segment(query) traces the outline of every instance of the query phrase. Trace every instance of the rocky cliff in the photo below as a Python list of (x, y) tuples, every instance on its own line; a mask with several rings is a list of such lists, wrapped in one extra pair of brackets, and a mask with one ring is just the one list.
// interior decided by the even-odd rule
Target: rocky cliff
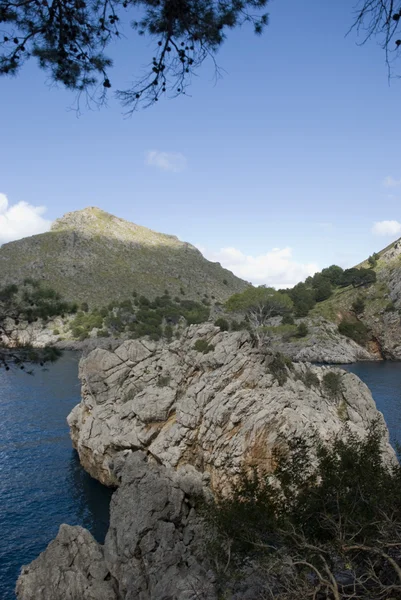
[[(229, 492), (241, 468), (255, 467), (263, 472), (272, 470), (272, 451), (294, 435), (310, 436), (316, 429), (327, 443), (346, 423), (351, 431), (362, 437), (373, 419), (383, 420), (367, 387), (354, 375), (337, 369), (292, 363), (268, 348), (255, 347), (248, 332), (228, 333), (209, 324), (188, 327), (183, 339), (169, 343), (134, 340), (125, 341), (113, 351), (97, 348), (81, 361), (82, 401), (69, 415), (72, 439), (85, 469), (103, 483), (119, 487), (112, 499), (110, 528), (103, 548), (88, 533), (78, 527), (62, 526), (58, 536), (38, 559), (23, 569), (17, 585), (18, 600), (63, 600), (177, 600), (216, 599), (213, 570), (204, 548), (202, 522), (198, 510), (199, 501), (209, 497), (213, 491)], [(385, 431), (382, 440), (383, 451), (390, 461), (394, 456)], [(329, 373), (334, 373), (335, 385), (326, 378)]]
[[(144, 450), (163, 464), (174, 467), (189, 463), (199, 470), (210, 474), (212, 488), (221, 487), (227, 484), (243, 464), (261, 463), (268, 465), (272, 451), (281, 436), (301, 434), (316, 428), (325, 439), (340, 429), (346, 419), (349, 425), (361, 434), (376, 414), (375, 405), (366, 386), (354, 375), (340, 371), (343, 392), (335, 398), (324, 387), (324, 368), (295, 364), (290, 368), (277, 362), (268, 350), (254, 347), (249, 332), (226, 333), (209, 324), (188, 327), (182, 339), (169, 344), (138, 340), (128, 340), (113, 352), (98, 348), (81, 361), (82, 401), (68, 417), (72, 440), (84, 467), (91, 475), (107, 485), (118, 485), (113, 466), (115, 458), (137, 450)], [(316, 383), (308, 387), (303, 380), (309, 371), (316, 376)], [(207, 353), (196, 351), (195, 346), (200, 339), (206, 346)]]
[(232, 294), (245, 288), (247, 284), (217, 263), (210, 262), (192, 245), (181, 241), (175, 236), (162, 234), (118, 218), (92, 206), (83, 210), (67, 214), (55, 222), (49, 232), (6, 244), (0, 248), (0, 288), (10, 283), (21, 283), (26, 277), (42, 281), (60, 293), (65, 300), (79, 303), (85, 301), (91, 306), (103, 306), (114, 300), (124, 300), (132, 297), (133, 291), (150, 298), (162, 295), (167, 288), (171, 295), (199, 300), (206, 295), (222, 302)]

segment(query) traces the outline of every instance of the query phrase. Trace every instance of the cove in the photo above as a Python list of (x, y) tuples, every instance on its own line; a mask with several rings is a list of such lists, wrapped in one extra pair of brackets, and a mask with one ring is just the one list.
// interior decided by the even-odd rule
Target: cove
[(55, 536), (61, 523), (80, 525), (90, 530), (98, 541), (103, 542), (109, 523), (109, 505), (112, 492), (90, 477), (81, 467), (76, 452), (72, 449), (66, 418), (71, 409), (80, 401), (80, 383), (78, 379), (78, 355), (67, 351), (61, 359), (43, 371), (38, 369), (32, 377), (21, 371), (0, 371), (0, 592), (1, 600), (15, 600), (14, 586), (21, 566), (30, 562), (38, 556)]

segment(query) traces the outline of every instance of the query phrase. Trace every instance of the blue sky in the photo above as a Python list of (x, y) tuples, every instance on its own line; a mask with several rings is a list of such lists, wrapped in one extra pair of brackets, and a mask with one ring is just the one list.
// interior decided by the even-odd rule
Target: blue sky
[[(400, 82), (394, 79), (389, 87), (383, 52), (375, 41), (358, 48), (355, 35), (344, 36), (353, 20), (352, 0), (324, 1), (275, 0), (270, 5), (270, 24), (262, 37), (255, 37), (248, 27), (232, 33), (219, 53), (218, 62), (227, 74), (214, 86), (212, 65), (205, 65), (190, 91), (191, 97), (162, 101), (155, 106), (125, 119), (120, 105), (111, 98), (107, 109), (83, 111), (79, 119), (71, 108), (75, 96), (46, 84), (46, 75), (31, 64), (15, 79), (0, 79), (0, 190), (5, 196), (0, 197), (0, 243), (46, 229), (51, 221), (65, 213), (95, 205), (125, 219), (177, 236), (199, 246), (208, 258), (219, 261), (247, 280), (280, 286), (294, 283), (312, 271), (334, 263), (349, 267), (401, 235)], [(124, 87), (153, 54), (150, 41), (136, 40), (111, 48), (116, 65), (110, 76), (114, 89)]]

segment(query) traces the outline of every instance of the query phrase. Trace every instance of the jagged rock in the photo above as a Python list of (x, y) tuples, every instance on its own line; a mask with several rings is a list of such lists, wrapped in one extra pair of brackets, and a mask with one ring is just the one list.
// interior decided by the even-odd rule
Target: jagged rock
[(214, 576), (207, 561), (203, 547), (201, 522), (196, 513), (196, 502), (207, 494), (201, 474), (190, 468), (175, 471), (147, 460), (143, 453), (137, 452), (129, 456), (121, 467), (121, 486), (112, 498), (110, 524), (104, 547), (100, 546), (87, 531), (79, 527), (61, 526), (58, 536), (39, 557), (28, 566), (23, 568), (17, 584), (17, 596), (19, 600), (216, 600)]
[(337, 325), (324, 319), (308, 318), (301, 320), (307, 324), (309, 332), (306, 338), (297, 338), (293, 336), (286, 340), (284, 336), (277, 336), (272, 335), (271, 343), (274, 348), (286, 354), (296, 361), (332, 364), (348, 364), (360, 361), (370, 361), (377, 360), (382, 357), (376, 352), (372, 352), (364, 348), (351, 339), (344, 336), (339, 333)]
[[(307, 434), (315, 428), (324, 439), (329, 439), (343, 426), (345, 418), (352, 430), (363, 436), (369, 423), (379, 414), (368, 388), (353, 374), (340, 371), (343, 393), (334, 399), (322, 384), (327, 368), (295, 364), (291, 370), (284, 366), (285, 380), (281, 386), (273, 369), (268, 363), (269, 349), (254, 348), (248, 332), (226, 333), (208, 324), (187, 328), (184, 338), (171, 343), (156, 343), (139, 340), (126, 341), (112, 353), (98, 348), (81, 361), (82, 401), (68, 416), (72, 440), (84, 467), (91, 475), (107, 485), (119, 485), (119, 478), (114, 465), (135, 450), (144, 450), (163, 464), (176, 468), (187, 463), (210, 476), (212, 489), (227, 490), (241, 468), (253, 465), (268, 470), (273, 449), (286, 437)], [(195, 351), (194, 344), (201, 337), (215, 348), (207, 354)], [(303, 382), (309, 369), (317, 376), (320, 385), (309, 387)]]
[(18, 600), (118, 600), (116, 581), (111, 575), (104, 559), (103, 549), (94, 539), (88, 531), (78, 526), (61, 525), (57, 536), (40, 556), (29, 565), (22, 567), (20, 576), (17, 583), (16, 592)]
[(204, 496), (202, 476), (194, 470), (178, 471), (147, 461), (144, 453), (136, 452), (127, 458), (120, 473), (121, 485), (112, 498), (110, 527), (105, 542), (105, 557), (113, 575), (119, 581), (119, 594), (122, 599), (161, 600), (212, 600), (216, 597), (214, 587), (214, 577), (203, 555), (201, 528), (194, 506), (195, 499)]

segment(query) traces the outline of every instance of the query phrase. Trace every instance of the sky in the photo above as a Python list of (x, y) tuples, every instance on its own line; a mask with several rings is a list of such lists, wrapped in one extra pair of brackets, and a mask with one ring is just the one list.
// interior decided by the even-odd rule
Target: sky
[[(389, 85), (384, 54), (376, 40), (358, 47), (356, 34), (345, 35), (353, 21), (353, 0), (324, 1), (274, 0), (269, 5), (270, 23), (262, 37), (256, 37), (249, 26), (230, 33), (216, 58), (225, 75), (215, 84), (210, 63), (203, 66), (189, 91), (190, 96), (164, 100), (127, 118), (118, 102), (110, 97), (107, 107), (92, 111), (83, 106), (79, 117), (73, 109), (75, 95), (49, 84), (45, 73), (30, 62), (17, 78), (0, 78), (0, 244), (48, 230), (52, 221), (65, 213), (94, 205), (122, 218), (195, 244), (205, 255), (252, 283), (286, 287), (333, 263), (349, 268), (401, 236), (400, 80), (393, 79)], [(135, 35), (110, 49), (115, 66), (110, 75), (113, 89), (124, 88), (153, 56), (151, 40), (137, 39)]]

